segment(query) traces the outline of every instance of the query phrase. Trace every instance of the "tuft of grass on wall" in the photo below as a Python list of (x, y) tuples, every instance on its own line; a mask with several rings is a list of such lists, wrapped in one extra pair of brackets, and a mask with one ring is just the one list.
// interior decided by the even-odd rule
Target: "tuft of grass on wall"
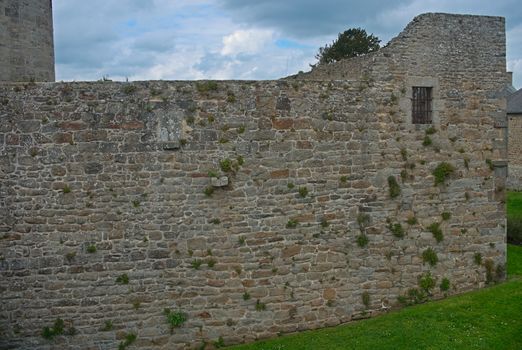
[(398, 197), (401, 193), (401, 189), (399, 185), (394, 176), (389, 176), (388, 178), (389, 192), (390, 198), (394, 198)]
[(428, 263), (430, 266), (434, 266), (436, 265), (438, 261), (438, 257), (435, 251), (430, 247), (423, 251), (422, 256), (423, 261), (424, 263)]
[(432, 175), (434, 176), (434, 180), (435, 186), (441, 184), (442, 184), (454, 173), (455, 169), (451, 164), (444, 162), (442, 162), (433, 170)]
[(428, 230), (432, 233), (438, 244), (439, 243), (444, 239), (444, 238), (442, 230), (439, 223), (432, 223), (429, 227), (428, 225)]

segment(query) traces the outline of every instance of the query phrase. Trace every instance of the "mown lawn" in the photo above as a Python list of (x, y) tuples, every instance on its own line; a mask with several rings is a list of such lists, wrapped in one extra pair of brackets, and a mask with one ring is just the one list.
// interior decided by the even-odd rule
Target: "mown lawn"
[(517, 218), (522, 218), (522, 192), (518, 192), (511, 191), (507, 192), (507, 209), (508, 217)]
[(337, 349), (518, 349), (522, 349), (522, 247), (508, 245), (508, 281), (482, 290), (429, 303), (410, 307), (375, 318), (315, 331), (310, 331), (246, 345), (237, 346), (230, 349), (266, 350)]
[[(508, 244), (507, 269), (508, 276), (518, 275), (522, 276), (522, 246)], [(522, 299), (520, 302), (522, 303)]]
[(508, 242), (522, 244), (522, 192), (516, 192), (507, 192), (507, 230)]

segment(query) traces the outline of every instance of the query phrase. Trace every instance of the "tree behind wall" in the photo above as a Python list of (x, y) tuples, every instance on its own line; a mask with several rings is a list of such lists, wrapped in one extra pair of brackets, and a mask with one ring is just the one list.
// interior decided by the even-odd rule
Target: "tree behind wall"
[(311, 66), (321, 65), (336, 62), (345, 58), (354, 57), (377, 51), (380, 47), (380, 39), (372, 34), (368, 35), (364, 29), (358, 28), (347, 29), (345, 32), (339, 34), (337, 39), (333, 41), (331, 45), (326, 45), (323, 47), (319, 48), (319, 52), (315, 56), (318, 60), (317, 64)]

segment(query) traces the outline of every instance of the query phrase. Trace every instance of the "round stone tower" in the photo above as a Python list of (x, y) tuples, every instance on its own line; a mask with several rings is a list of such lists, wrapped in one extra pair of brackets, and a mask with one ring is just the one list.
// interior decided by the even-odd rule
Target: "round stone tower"
[(23, 81), (55, 81), (52, 9), (52, 0), (0, 0), (0, 81), (18, 82)]

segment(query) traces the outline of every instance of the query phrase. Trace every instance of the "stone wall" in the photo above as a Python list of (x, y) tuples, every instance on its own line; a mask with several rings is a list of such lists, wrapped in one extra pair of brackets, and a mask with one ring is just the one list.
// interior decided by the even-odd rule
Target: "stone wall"
[(0, 0), (0, 81), (55, 81), (54, 65), (53, 25), (52, 18), (52, 5), (51, 0)]
[[(131, 332), (137, 335), (136, 346), (147, 349), (196, 347), (222, 337), (227, 345), (289, 332), (324, 327), (381, 313), (384, 307), (398, 307), (398, 298), (419, 285), (419, 278), (429, 273), (438, 281), (431, 293), (437, 298), (483, 287), (489, 281), (502, 278), (506, 255), (504, 202), (506, 142), (505, 100), (498, 93), (506, 86), (504, 22), (502, 18), (430, 14), (418, 17), (394, 43), (371, 59), (373, 66), (359, 79), (350, 80), (325, 78), (264, 81), (0, 84), (1, 145), (0, 240), (0, 290), (4, 307), (0, 311), (0, 347), (29, 348), (114, 348)], [(413, 125), (409, 114), (412, 84), (432, 84), (434, 91), (435, 125)], [(61, 335), (47, 341), (40, 334), (58, 318), (64, 319), (66, 332), (74, 327), (76, 335)], [(185, 312), (187, 320), (181, 327), (170, 330), (163, 309)], [(455, 169), (443, 183), (436, 186), (433, 170), (445, 161)], [(434, 250), (439, 261), (433, 266), (422, 260), (428, 249)], [(438, 241), (428, 227), (438, 223), (443, 234)], [(440, 42), (455, 42), (459, 50), (440, 48)], [(450, 290), (442, 292), (439, 286), (444, 277), (450, 281)], [(479, 43), (464, 44), (475, 36)], [(476, 29), (486, 36), (479, 41)]]
[(509, 153), (509, 166), (507, 188), (514, 190), (522, 190), (522, 119), (522, 115), (514, 114), (508, 114), (509, 124), (509, 143), (508, 147)]

